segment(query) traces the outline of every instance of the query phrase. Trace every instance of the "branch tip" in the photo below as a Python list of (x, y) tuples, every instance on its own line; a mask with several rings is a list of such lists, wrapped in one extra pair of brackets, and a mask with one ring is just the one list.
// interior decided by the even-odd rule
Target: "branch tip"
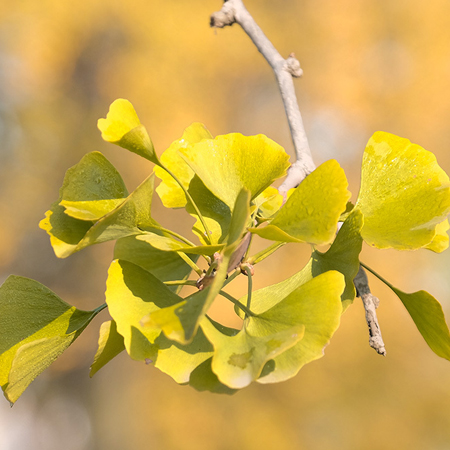
[(369, 287), (367, 275), (362, 266), (360, 268), (356, 276), (353, 281), (358, 295), (362, 299), (365, 311), (365, 317), (368, 325), (370, 338), (369, 341), (369, 345), (380, 355), (386, 356), (386, 351), (384, 342), (381, 334), (381, 330), (378, 321), (376, 310), (380, 303), (379, 299), (372, 294)]

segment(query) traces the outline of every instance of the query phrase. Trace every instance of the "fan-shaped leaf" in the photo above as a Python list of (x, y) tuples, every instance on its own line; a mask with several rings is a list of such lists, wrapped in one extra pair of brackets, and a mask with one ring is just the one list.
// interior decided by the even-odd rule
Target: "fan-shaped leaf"
[(392, 287), (393, 290), (400, 299), (408, 311), (421, 334), (431, 349), (440, 357), (450, 360), (450, 335), (448, 327), (446, 323), (442, 307), (438, 301), (426, 291), (420, 291), (409, 294)]
[(341, 213), (345, 210), (350, 194), (347, 189), (348, 184), (343, 170), (335, 160), (331, 160), (324, 163), (307, 177), (303, 181), (294, 191), (285, 204), (267, 226), (249, 229), (251, 232), (270, 240), (285, 242), (306, 242), (314, 244), (327, 244), (333, 239)]
[(345, 276), (345, 289), (341, 297), (343, 312), (352, 303), (356, 295), (356, 291), (353, 282), (354, 278), (358, 272), (359, 268), (359, 257), (362, 247), (361, 229), (363, 225), (363, 218), (360, 211), (356, 210), (351, 213), (343, 224), (330, 248), (324, 253), (315, 250), (307, 267), (310, 267), (312, 277), (315, 277), (322, 273), (332, 270), (336, 270)]
[(283, 148), (268, 138), (262, 135), (247, 137), (237, 133), (219, 136), (214, 139), (203, 140), (186, 148), (181, 148), (179, 152), (208, 189), (231, 209), (234, 205), (239, 192), (244, 188), (250, 191), (251, 199), (255, 198), (276, 179), (284, 175), (289, 164), (288, 157)]
[[(231, 209), (210, 192), (182, 157), (179, 150), (206, 139), (212, 139), (211, 135), (204, 125), (199, 123), (194, 123), (184, 131), (182, 138), (173, 142), (169, 148), (161, 155), (161, 164), (171, 172), (189, 193), (194, 200), (205, 221), (210, 233), (209, 239), (211, 243), (215, 244), (223, 241), (227, 235), (231, 218)], [(155, 167), (155, 174), (161, 179), (161, 183), (156, 189), (165, 207), (174, 208), (184, 207), (196, 220), (193, 230), (204, 244), (210, 243), (205, 239), (205, 231), (194, 207), (188, 200), (185, 193), (178, 183), (163, 167)]]
[[(281, 301), (268, 310), (254, 317), (249, 317), (247, 329), (248, 333), (254, 336), (261, 337), (272, 335), (302, 324), (305, 328), (303, 339), (287, 350), (274, 358), (276, 368), (266, 376), (259, 379), (259, 383), (271, 383), (283, 381), (296, 375), (302, 366), (323, 356), (325, 348), (328, 344), (332, 336), (339, 326), (342, 309), (341, 296), (345, 286), (344, 276), (336, 271), (329, 271), (316, 277), (295, 289)], [(260, 301), (253, 306), (253, 301), (251, 308), (254, 312), (260, 310), (260, 305), (264, 303), (264, 297), (260, 297)]]
[[(181, 156), (178, 150), (205, 139), (212, 139), (212, 136), (203, 124), (199, 123), (195, 123), (184, 130), (182, 137), (172, 143), (168, 149), (163, 152), (160, 158), (161, 163), (171, 171), (183, 185), (185, 189), (189, 189), (189, 185), (195, 174), (194, 172)], [(167, 171), (160, 167), (155, 167), (155, 175), (162, 180), (156, 190), (166, 208), (178, 208), (185, 207), (188, 201), (184, 192), (178, 183)]]
[(189, 382), (190, 377), (192, 372), (207, 359), (211, 358), (213, 352), (213, 348), (200, 329), (195, 335), (191, 343), (184, 345), (172, 341), (168, 339), (162, 334), (156, 339), (153, 345), (156, 349), (155, 366), (156, 367), (173, 378), (178, 383), (183, 384)]
[(160, 164), (154, 149), (153, 144), (144, 126), (142, 126), (132, 104), (128, 100), (122, 99), (117, 99), (111, 104), (106, 118), (98, 119), (98, 127), (102, 134), (102, 138), (106, 141), (120, 146), (149, 160), (156, 164)]
[(116, 356), (121, 353), (125, 349), (123, 336), (117, 332), (117, 324), (112, 320), (103, 323), (100, 328), (98, 347), (95, 357), (90, 369), (90, 378)]
[(287, 329), (261, 336), (253, 336), (246, 327), (234, 335), (230, 336), (221, 332), (220, 328), (206, 317), (202, 322), (201, 326), (206, 336), (212, 343), (214, 347), (214, 355), (212, 361), (212, 369), (222, 383), (233, 389), (239, 389), (244, 388), (259, 377), (266, 362), (275, 357), (294, 345), (302, 339), (305, 327), (301, 325), (295, 325)]
[(175, 294), (159, 280), (151, 274), (140, 267), (127, 261), (115, 260), (111, 264), (108, 274), (106, 298), (110, 313), (117, 325), (117, 330), (124, 338), (125, 347), (129, 355), (134, 359), (138, 360), (155, 359), (155, 349), (151, 345), (159, 335), (162, 330), (149, 326), (143, 326), (141, 320), (152, 312), (179, 302), (181, 298)]
[[(127, 261), (137, 265), (149, 272), (162, 282), (187, 279), (192, 270), (190, 266), (175, 252), (170, 252), (159, 250), (142, 241), (136, 239), (136, 235), (120, 239), (116, 243), (114, 251), (114, 259), (118, 259)], [(177, 293), (181, 288), (177, 286), (169, 286), (170, 289)], [(198, 259), (198, 255), (192, 255), (191, 258), (194, 262)]]
[[(113, 206), (115, 202), (108, 198), (103, 201), (95, 201), (91, 208), (87, 206), (90, 202), (71, 201), (71, 196), (66, 200), (66, 190), (73, 191), (73, 184), (80, 184), (84, 189), (82, 177), (85, 170), (83, 165), (69, 169), (60, 194), (60, 201), (52, 206), (51, 210), (46, 213), (46, 217), (40, 223), (40, 227), (49, 233), (56, 256), (64, 258), (90, 245), (143, 233), (145, 228), (159, 226), (151, 217), (151, 202), (153, 193), (154, 175), (150, 176), (132, 193), (125, 199), (120, 199), (118, 206), (100, 218), (96, 222), (86, 220), (88, 215), (98, 216), (99, 211), (107, 205)], [(62, 206), (65, 201), (70, 201), (68, 215)], [(84, 215), (83, 220), (78, 219)], [(99, 203), (103, 206), (98, 208)]]
[(220, 394), (224, 394), (231, 395), (237, 392), (239, 390), (232, 389), (220, 382), (217, 376), (212, 370), (212, 357), (211, 357), (198, 366), (190, 375), (189, 385), (193, 387), (199, 391), (207, 391)]
[(56, 359), (79, 335), (99, 311), (83, 311), (71, 306), (64, 302), (50, 290), (41, 284), (31, 279), (15, 276), (10, 276), (0, 288), (0, 384), (7, 399), (12, 403), (16, 401), (32, 381)]
[[(310, 259), (303, 269), (281, 282), (253, 292), (252, 297), (252, 311), (258, 314), (262, 313), (273, 307), (293, 292), (297, 288), (323, 273), (334, 270), (344, 275), (345, 281), (345, 288), (341, 296), (343, 311), (353, 302), (356, 294), (353, 280), (359, 269), (359, 256), (362, 246), (362, 240), (360, 233), (363, 222), (362, 214), (358, 211), (354, 211), (343, 224), (335, 240), (328, 250), (324, 253), (314, 250)], [(239, 300), (241, 304), (247, 304), (247, 294)], [(242, 310), (235, 308), (236, 312), (240, 317), (244, 316)]]
[(439, 166), (433, 154), (406, 139), (384, 132), (377, 132), (369, 140), (363, 158), (360, 193), (355, 207), (360, 209), (364, 216), (364, 226), (362, 230), (362, 236), (367, 243), (378, 248), (393, 248), (401, 250), (410, 250), (426, 247), (436, 251), (442, 251), (448, 247), (448, 236), (446, 232), (446, 217), (450, 211), (450, 185), (449, 178)]
[(450, 334), (441, 305), (434, 297), (427, 292), (422, 290), (414, 293), (406, 293), (396, 288), (371, 269), (366, 268), (373, 274), (383, 282), (399, 297), (425, 340), (431, 349), (440, 357), (450, 360)]

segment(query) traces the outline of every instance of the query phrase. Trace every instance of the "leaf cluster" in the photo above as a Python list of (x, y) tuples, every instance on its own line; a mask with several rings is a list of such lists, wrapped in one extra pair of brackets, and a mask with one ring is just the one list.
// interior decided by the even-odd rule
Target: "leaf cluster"
[[(91, 152), (67, 172), (57, 200), (50, 208), (39, 226), (47, 232), (56, 255), (63, 259), (88, 246), (112, 240), (116, 241), (113, 260), (108, 273), (105, 303), (90, 312), (71, 307), (39, 282), (11, 275), (0, 288), (0, 384), (6, 398), (13, 404), (32, 381), (72, 343), (99, 312), (107, 308), (112, 319), (101, 324), (98, 349), (91, 367), (91, 377), (124, 349), (132, 359), (153, 365), (181, 384), (189, 384), (197, 390), (231, 394), (253, 382), (274, 383), (294, 377), (304, 365), (320, 357), (339, 326), (343, 312), (351, 305), (357, 294), (353, 281), (359, 269), (363, 241), (374, 247), (407, 250), (426, 249), (441, 253), (449, 245), (447, 216), (450, 211), (450, 181), (431, 153), (403, 138), (379, 131), (367, 143), (362, 164), (361, 188), (355, 204), (351, 204), (346, 175), (335, 159), (323, 163), (284, 199), (271, 184), (287, 173), (289, 157), (281, 147), (264, 135), (246, 136), (236, 133), (213, 137), (202, 124), (194, 123), (159, 158), (148, 134), (129, 101), (120, 98), (111, 105), (108, 115), (97, 123), (103, 138), (154, 163), (154, 171), (130, 194), (117, 170), (100, 152)], [(450, 361), (450, 334), (439, 302), (426, 292), (404, 293), (373, 272), (394, 291), (406, 308), (432, 351)], [(310, 244), (312, 256), (306, 266), (286, 280), (259, 290), (252, 289), (255, 266), (285, 245)], [(152, 214), (152, 200), (155, 191), (166, 208), (182, 208), (196, 220), (189, 238), (161, 225)], [(229, 328), (207, 316), (209, 309), (218, 295), (230, 300), (243, 323), (240, 329)], [(227, 285), (239, 276), (248, 276), (248, 292), (237, 300), (227, 292)], [(250, 253), (254, 237), (268, 241), (267, 248), (255, 254)], [(182, 286), (193, 286), (195, 293), (183, 296)], [(330, 245), (325, 253), (317, 250), (317, 246)], [(161, 180), (155, 190), (155, 178)]]

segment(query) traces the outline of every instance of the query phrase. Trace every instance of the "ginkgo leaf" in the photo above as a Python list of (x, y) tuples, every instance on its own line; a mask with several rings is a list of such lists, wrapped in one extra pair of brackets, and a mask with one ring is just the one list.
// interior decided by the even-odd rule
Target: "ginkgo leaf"
[(126, 261), (116, 260), (111, 263), (108, 273), (106, 300), (110, 313), (117, 325), (117, 331), (123, 336), (126, 350), (132, 358), (138, 360), (155, 359), (155, 349), (151, 345), (161, 333), (161, 329), (147, 325), (142, 326), (142, 318), (157, 310), (178, 303), (181, 299), (159, 280), (150, 273), (138, 266)]
[(247, 190), (242, 190), (237, 199), (233, 212), (229, 235), (217, 270), (211, 277), (211, 284), (199, 292), (197, 292), (176, 304), (170, 306), (153, 312), (146, 318), (145, 322), (150, 326), (162, 329), (167, 337), (180, 343), (185, 344), (191, 342), (196, 332), (200, 322), (205, 315), (224, 284), (228, 270), (228, 264), (233, 253), (238, 245), (242, 237), (249, 219), (250, 211), (249, 205), (250, 201), (250, 194)]
[(362, 236), (367, 243), (378, 248), (393, 248), (401, 250), (410, 250), (426, 247), (436, 251), (442, 251), (448, 247), (448, 236), (444, 229), (446, 225), (442, 225), (450, 211), (450, 184), (448, 176), (439, 166), (433, 154), (406, 139), (384, 132), (377, 132), (370, 138), (364, 153), (361, 178), (361, 188), (355, 208), (360, 209), (364, 216), (364, 226), (362, 230)]
[[(254, 202), (259, 211), (259, 215), (263, 218), (270, 218), (280, 209), (283, 204), (283, 196), (279, 193), (277, 189), (272, 186), (269, 186), (260, 194), (254, 199)], [(287, 195), (288, 199), (294, 190), (290, 189)]]
[(303, 325), (295, 325), (287, 329), (261, 336), (253, 336), (247, 326), (233, 336), (225, 335), (209, 318), (205, 317), (201, 324), (203, 330), (206, 336), (212, 343), (214, 347), (214, 353), (212, 361), (212, 369), (222, 383), (233, 389), (242, 389), (258, 378), (267, 362), (294, 345), (302, 339), (305, 328)]
[(441, 304), (435, 298), (425, 291), (420, 291), (409, 294), (393, 287), (392, 289), (400, 299), (406, 308), (423, 337), (431, 349), (440, 357), (450, 360), (450, 336), (449, 329), (446, 323)]
[[(196, 174), (190, 183), (188, 191), (191, 196), (194, 200), (209, 230), (209, 241), (213, 244), (221, 244), (225, 242), (229, 231), (231, 219), (231, 209), (223, 202), (209, 191), (209, 190)], [(188, 203), (186, 206), (186, 211), (197, 220), (194, 224), (192, 230), (199, 238), (203, 244), (208, 244), (203, 225), (192, 204)]]
[(217, 376), (212, 370), (212, 357), (211, 357), (205, 361), (197, 367), (192, 372), (190, 376), (189, 385), (199, 391), (207, 391), (220, 394), (224, 394), (231, 395), (239, 391), (236, 389), (232, 389), (220, 382)]
[(18, 399), (31, 382), (57, 358), (79, 335), (101, 309), (90, 311), (83, 311), (71, 306), (64, 302), (50, 290), (36, 281), (26, 278), (11, 275), (0, 288), (0, 384), (6, 398), (12, 403)]
[[(79, 163), (67, 170), (60, 192), (59, 198), (46, 213), (46, 217), (41, 221), (40, 225), (50, 236), (51, 243), (58, 257), (68, 256), (86, 234), (93, 224), (93, 220), (98, 219), (99, 210), (106, 214), (111, 211), (127, 197), (128, 193), (121, 177), (112, 164), (99, 152), (93, 152), (84, 156)], [(70, 208), (71, 216), (67, 215), (65, 208), (60, 204), (65, 202), (72, 203), (84, 202), (83, 209)], [(91, 216), (92, 220), (87, 220), (87, 216)]]
[(121, 353), (125, 349), (123, 336), (118, 333), (116, 324), (113, 320), (102, 323), (100, 330), (98, 344), (98, 348), (91, 366), (89, 375), (91, 377), (116, 356)]
[(249, 228), (251, 232), (270, 240), (285, 242), (306, 242), (319, 245), (331, 242), (336, 232), (338, 221), (341, 213), (345, 211), (350, 194), (347, 189), (348, 183), (343, 170), (335, 160), (329, 160), (321, 165), (307, 177), (303, 181), (294, 191), (285, 204), (267, 226), (255, 228)]
[[(151, 204), (154, 182), (154, 175), (151, 175), (114, 209), (96, 221), (79, 220), (69, 216), (60, 202), (54, 204), (51, 210), (46, 213), (46, 217), (39, 224), (50, 236), (51, 243), (57, 257), (64, 258), (90, 245), (143, 233), (145, 229), (154, 226), (160, 227), (151, 217)], [(61, 196), (65, 199), (65, 183), (61, 191)], [(69, 213), (73, 215), (73, 210)], [(70, 179), (68, 185), (70, 186)]]
[(156, 189), (165, 207), (172, 208), (185, 207), (188, 213), (192, 215), (196, 220), (192, 230), (205, 245), (209, 243), (205, 236), (205, 231), (196, 210), (186, 196), (184, 190), (180, 187), (179, 182), (187, 190), (201, 213), (210, 233), (209, 240), (212, 244), (222, 243), (227, 235), (231, 218), (231, 209), (213, 194), (209, 190), (182, 157), (179, 150), (206, 139), (212, 139), (211, 135), (204, 125), (199, 123), (194, 123), (184, 131), (182, 138), (172, 143), (170, 147), (162, 154), (160, 159), (163, 166), (176, 176), (177, 181), (162, 167), (155, 167), (155, 175), (161, 179), (161, 183)]
[(449, 240), (448, 231), (450, 227), (448, 219), (446, 219), (435, 227), (435, 234), (432, 241), (423, 248), (425, 248), (433, 251), (437, 253), (440, 253), (448, 248), (449, 244)]
[[(168, 149), (163, 152), (160, 158), (161, 163), (171, 171), (183, 185), (188, 190), (191, 181), (195, 175), (194, 171), (190, 167), (180, 155), (179, 150), (204, 139), (212, 139), (212, 136), (203, 124), (199, 123), (194, 123), (185, 129), (181, 138), (173, 142)], [(178, 208), (185, 207), (188, 201), (184, 192), (178, 183), (167, 171), (162, 168), (157, 166), (155, 169), (155, 175), (162, 180), (156, 190), (166, 208)]]
[(345, 278), (345, 289), (341, 297), (343, 312), (350, 306), (356, 296), (356, 292), (353, 281), (359, 269), (359, 255), (362, 249), (362, 242), (361, 231), (363, 224), (363, 217), (360, 211), (356, 210), (351, 213), (343, 224), (330, 248), (324, 253), (320, 252), (316, 250), (312, 253), (310, 262), (306, 266), (310, 268), (312, 277), (331, 270), (336, 270), (343, 274)]
[[(354, 211), (343, 224), (335, 240), (328, 250), (324, 253), (314, 250), (308, 263), (298, 272), (281, 282), (263, 288), (253, 292), (252, 297), (252, 312), (259, 314), (265, 312), (279, 303), (296, 289), (319, 275), (329, 271), (337, 271), (344, 275), (345, 285), (341, 298), (343, 313), (353, 301), (356, 295), (353, 280), (359, 269), (359, 256), (362, 246), (362, 240), (360, 233), (363, 222), (362, 214), (358, 211)], [(247, 294), (238, 300), (242, 304), (247, 304)], [(241, 309), (235, 308), (236, 313), (243, 319), (244, 315)]]
[(155, 340), (153, 345), (156, 350), (154, 363), (155, 367), (172, 377), (177, 383), (182, 384), (188, 383), (192, 372), (200, 365), (211, 357), (213, 353), (213, 348), (210, 342), (206, 338), (200, 328), (190, 343), (185, 345), (169, 340), (163, 333)]
[(272, 335), (295, 326), (305, 326), (303, 338), (289, 349), (274, 358), (275, 364), (274, 370), (267, 375), (257, 380), (261, 383), (273, 383), (283, 381), (296, 375), (304, 365), (323, 356), (324, 350), (339, 325), (342, 310), (341, 297), (345, 287), (345, 280), (343, 275), (336, 271), (328, 271), (299, 286), (274, 306), (262, 313), (257, 313), (267, 302), (264, 294), (259, 296), (259, 301), (252, 302), (251, 310), (258, 315), (248, 318), (247, 330), (251, 335), (260, 337)]
[(441, 304), (431, 295), (427, 292), (422, 290), (414, 293), (406, 293), (396, 288), (371, 269), (365, 266), (369, 271), (384, 283), (400, 298), (421, 334), (431, 349), (440, 357), (450, 360), (450, 333), (445, 318)]
[(119, 199), (91, 200), (92, 201), (76, 201), (62, 200), (59, 204), (64, 207), (64, 213), (73, 218), (86, 221), (96, 221), (98, 220), (122, 204), (127, 198), (121, 198)]
[[(187, 279), (193, 269), (175, 252), (169, 252), (160, 250), (153, 247), (142, 241), (136, 239), (136, 235), (131, 237), (122, 238), (117, 241), (114, 250), (114, 259), (118, 259), (127, 261), (139, 266), (152, 274), (162, 282)], [(178, 292), (182, 286), (169, 286), (169, 289)], [(191, 254), (191, 259), (195, 262), (199, 256)]]
[(189, 246), (184, 243), (172, 238), (149, 232), (136, 237), (137, 239), (147, 243), (153, 247), (162, 251), (179, 251), (190, 254), (206, 255), (210, 255), (210, 256), (224, 248), (225, 244), (213, 245)]
[(109, 111), (105, 119), (102, 118), (98, 120), (98, 127), (102, 134), (102, 138), (106, 141), (120, 146), (149, 160), (156, 164), (160, 164), (154, 149), (153, 144), (144, 126), (142, 126), (133, 106), (128, 100), (122, 99), (116, 99), (110, 106)]
[(238, 133), (234, 133), (226, 135), (218, 136), (214, 139), (206, 139), (179, 150), (182, 156), (208, 189), (232, 210), (239, 192), (244, 188), (250, 192), (251, 199), (255, 198), (275, 180), (283, 176), (289, 166), (288, 157), (283, 148), (270, 139), (263, 135), (251, 136), (244, 136)]

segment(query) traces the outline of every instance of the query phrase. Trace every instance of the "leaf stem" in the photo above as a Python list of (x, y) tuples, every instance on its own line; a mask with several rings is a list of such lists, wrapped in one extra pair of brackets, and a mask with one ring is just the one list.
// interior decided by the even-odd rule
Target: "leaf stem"
[(96, 315), (106, 308), (107, 308), (107, 304), (105, 303), (101, 305), (92, 311), (94, 314), (95, 315)]
[(196, 286), (196, 281), (194, 280), (174, 280), (172, 281), (165, 281), (164, 284), (168, 286)]
[(203, 274), (203, 270), (198, 267), (195, 263), (195, 262), (190, 259), (184, 252), (178, 251), (176, 252), (195, 272), (200, 276), (204, 275)]
[(251, 311), (251, 310), (229, 294), (222, 290), (220, 290), (219, 294), (226, 298), (236, 305), (237, 306), (244, 312), (246, 317), (249, 316), (255, 316), (256, 314)]
[(225, 281), (223, 287), (224, 287), (233, 281), (237, 276), (241, 274), (241, 273), (240, 269), (236, 269), (233, 274), (228, 277)]
[(392, 284), (391, 284), (385, 279), (371, 268), (360, 261), (360, 265), (370, 272), (375, 276), (381, 281), (384, 283), (395, 292), (395, 289)]
[[(247, 265), (243, 265), (240, 267), (243, 267), (247, 275), (248, 279), (248, 287), (247, 304), (247, 308), (249, 311), (251, 306), (252, 288), (252, 272), (249, 266)], [(247, 313), (245, 317), (246, 319), (247, 317)]]
[(171, 230), (161, 227), (154, 227), (157, 229), (163, 232), (175, 237), (189, 246), (193, 247), (197, 246), (195, 244), (190, 241), (186, 238), (179, 234)]
[(247, 259), (246, 263), (247, 262), (252, 265), (254, 265), (262, 261), (266, 258), (272, 254), (277, 250), (286, 244), (285, 242), (277, 242)]
[(160, 166), (161, 167), (177, 182), (194, 208), (203, 226), (205, 231), (206, 241), (210, 244), (211, 244), (210, 235), (211, 234), (201, 213), (198, 207), (191, 196), (188, 191), (184, 186), (172, 172), (166, 167), (161, 163)]

